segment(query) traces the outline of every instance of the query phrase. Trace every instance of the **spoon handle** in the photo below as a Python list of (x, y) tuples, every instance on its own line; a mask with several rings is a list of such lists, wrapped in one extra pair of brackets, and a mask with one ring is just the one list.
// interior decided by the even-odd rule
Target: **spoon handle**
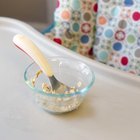
[(51, 67), (48, 62), (46, 58), (43, 54), (33, 42), (27, 37), (23, 35), (19, 34), (18, 34), (14, 36), (13, 41), (17, 48), (18, 48), (28, 54), (38, 65), (45, 74), (50, 77), (53, 76), (53, 72)]

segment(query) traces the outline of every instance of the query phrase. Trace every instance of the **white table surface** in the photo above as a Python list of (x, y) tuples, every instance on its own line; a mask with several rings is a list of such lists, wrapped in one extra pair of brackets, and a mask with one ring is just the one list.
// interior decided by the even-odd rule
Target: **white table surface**
[[(58, 45), (46, 39), (38, 32), (26, 24), (16, 20), (7, 18), (2, 18), (1, 16), (0, 21), (0, 76), (1, 80), (0, 87), (0, 140), (139, 140), (140, 138), (140, 78), (114, 69), (99, 63), (76, 54)], [(79, 109), (69, 113), (60, 115), (53, 115), (46, 112), (39, 107), (34, 101), (33, 94), (34, 94), (24, 82), (23, 77), (24, 69), (33, 61), (13, 46), (12, 40), (13, 36), (18, 33), (22, 33), (32, 38), (37, 44), (44, 53), (48, 56), (62, 55), (80, 59), (89, 65), (95, 72), (96, 80), (94, 85), (88, 94), (82, 105), (81, 105)]]

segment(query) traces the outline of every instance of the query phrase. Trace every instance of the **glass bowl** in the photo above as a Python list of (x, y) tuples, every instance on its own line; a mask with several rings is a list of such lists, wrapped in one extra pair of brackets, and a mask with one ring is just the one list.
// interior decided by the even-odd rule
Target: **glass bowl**
[(44, 92), (42, 88), (42, 83), (46, 83), (49, 84), (49, 81), (47, 77), (43, 73), (39, 75), (37, 79), (36, 80), (35, 86), (33, 86), (32, 80), (33, 78), (40, 69), (36, 63), (33, 63), (28, 66), (25, 71), (24, 76), (25, 81), (30, 88), (35, 92), (35, 101), (44, 109), (52, 113), (62, 113), (71, 111), (79, 107), (79, 106), (82, 102), (85, 96), (94, 83), (95, 77), (93, 71), (84, 63), (78, 60), (69, 58), (55, 57), (53, 57), (48, 59), (49, 62), (52, 67), (55, 77), (60, 81), (70, 87), (76, 87), (77, 91), (76, 92), (67, 94), (63, 93), (57, 93), (53, 94), (48, 92), (49, 93)]

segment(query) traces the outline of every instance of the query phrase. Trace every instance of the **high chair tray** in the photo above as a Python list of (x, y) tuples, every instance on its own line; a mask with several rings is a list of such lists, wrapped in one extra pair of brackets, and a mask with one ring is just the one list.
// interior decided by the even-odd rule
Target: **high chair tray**
[[(0, 81), (1, 88), (0, 89), (0, 140), (54, 140), (58, 139), (65, 140), (140, 140), (140, 77), (120, 71), (85, 57), (75, 53), (47, 39), (40, 33), (30, 26), (18, 20), (1, 17), (0, 20), (0, 76), (1, 80)], [(67, 56), (73, 58), (79, 59), (88, 64), (94, 72), (96, 78), (95, 83), (81, 106), (76, 110), (67, 114), (55, 115), (50, 114), (41, 109), (34, 103), (33, 94), (29, 88), (25, 83), (23, 79), (23, 75), (25, 68), (33, 61), (14, 46), (12, 42), (12, 38), (16, 33), (21, 33), (30, 37), (48, 57), (51, 56)]]

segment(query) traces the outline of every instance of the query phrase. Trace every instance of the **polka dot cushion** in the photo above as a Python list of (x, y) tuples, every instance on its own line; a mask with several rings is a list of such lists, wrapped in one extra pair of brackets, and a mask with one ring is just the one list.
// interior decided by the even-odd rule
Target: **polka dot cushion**
[(45, 35), (53, 40), (58, 43), (68, 48), (81, 54), (89, 57), (93, 57), (92, 52), (93, 49), (92, 48), (94, 40), (95, 30), (96, 15), (97, 9), (97, 5), (96, 0), (58, 0), (57, 5), (57, 7), (55, 11), (54, 18), (55, 25), (53, 29), (52, 29), (50, 33), (46, 33)]
[(96, 60), (102, 62), (119, 69), (139, 75), (140, 75), (140, 0), (99, 0), (98, 3), (98, 9), (97, 22), (96, 20), (97, 26), (96, 39), (94, 47), (94, 52)]

